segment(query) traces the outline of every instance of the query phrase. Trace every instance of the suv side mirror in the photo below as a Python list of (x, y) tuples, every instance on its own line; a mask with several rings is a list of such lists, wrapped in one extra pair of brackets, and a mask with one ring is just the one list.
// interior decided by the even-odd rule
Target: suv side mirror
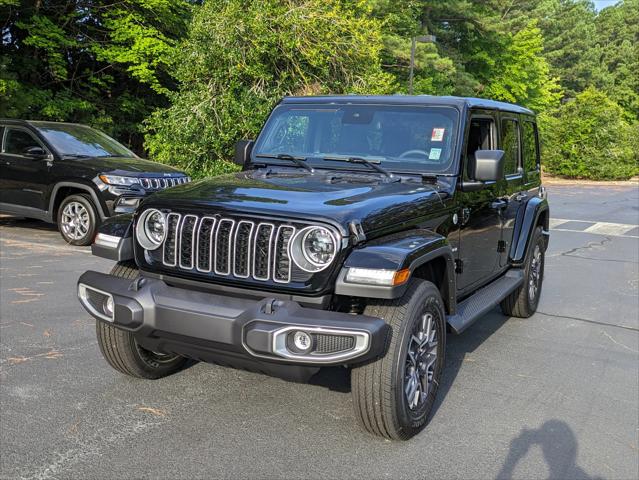
[(44, 149), (39, 146), (34, 146), (26, 148), (23, 152), (23, 155), (35, 160), (39, 160), (43, 159), (48, 158), (48, 154)]
[(504, 150), (477, 150), (474, 155), (474, 161), (469, 170), (469, 175), (473, 179), (462, 183), (462, 190), (467, 191), (476, 191), (484, 188), (486, 182), (494, 182), (504, 178)]
[(238, 165), (244, 170), (249, 163), (251, 154), (254, 144), (254, 140), (241, 140), (236, 143), (235, 148), (235, 152), (233, 162)]

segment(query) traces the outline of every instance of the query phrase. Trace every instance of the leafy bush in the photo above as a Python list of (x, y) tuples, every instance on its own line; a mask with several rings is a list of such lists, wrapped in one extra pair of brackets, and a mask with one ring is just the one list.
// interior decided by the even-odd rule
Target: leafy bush
[(629, 123), (624, 110), (604, 93), (593, 88), (588, 88), (568, 102), (553, 111), (539, 116), (542, 130), (544, 169), (549, 173), (567, 177), (598, 180), (617, 179), (626, 179), (639, 174), (639, 123)]
[(195, 176), (218, 174), (233, 168), (228, 162), (217, 160), (231, 158), (236, 139), (254, 138), (271, 109), (282, 96), (348, 92), (387, 93), (394, 89), (392, 75), (383, 72), (380, 63), (382, 38), (380, 22), (366, 15), (362, 2), (343, 2), (339, 0), (267, 0), (256, 2), (241, 0), (211, 0), (204, 3), (194, 16), (188, 38), (179, 50), (175, 74), (180, 86), (178, 92), (170, 94), (171, 107), (155, 111), (146, 124), (146, 146), (154, 159), (181, 167)]

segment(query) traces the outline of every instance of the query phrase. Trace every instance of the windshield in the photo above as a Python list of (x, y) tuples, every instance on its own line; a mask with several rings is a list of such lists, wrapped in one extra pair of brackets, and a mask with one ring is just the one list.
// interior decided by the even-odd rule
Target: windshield
[[(315, 167), (344, 168), (345, 163), (329, 160), (342, 158), (359, 157), (375, 163), (390, 171), (449, 173), (452, 167), (458, 114), (455, 109), (449, 107), (382, 105), (280, 105), (273, 112), (266, 124), (253, 151), (254, 156), (263, 158), (286, 154), (305, 159)], [(366, 168), (358, 165), (349, 168)]]
[(102, 157), (124, 157), (135, 158), (136, 155), (118, 142), (105, 134), (99, 131), (84, 125), (64, 124), (48, 125), (38, 125), (38, 129), (42, 134), (52, 145), (60, 155)]

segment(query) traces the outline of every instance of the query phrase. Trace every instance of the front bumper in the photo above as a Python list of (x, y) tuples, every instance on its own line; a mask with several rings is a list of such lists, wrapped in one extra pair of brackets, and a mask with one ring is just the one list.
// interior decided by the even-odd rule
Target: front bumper
[[(139, 344), (150, 350), (167, 353), (175, 353), (196, 359), (263, 371), (269, 366), (286, 365), (314, 367), (360, 363), (384, 355), (389, 327), (379, 318), (301, 307), (297, 302), (267, 298), (256, 300), (173, 287), (161, 280), (142, 277), (132, 280), (91, 271), (87, 271), (81, 276), (78, 283), (80, 301), (88, 312), (101, 321), (106, 321), (121, 329), (132, 332)], [(301, 353), (290, 340), (296, 331), (304, 331), (312, 340), (312, 350)], [(105, 311), (108, 297), (113, 298)], [(277, 376), (288, 376), (266, 371)]]

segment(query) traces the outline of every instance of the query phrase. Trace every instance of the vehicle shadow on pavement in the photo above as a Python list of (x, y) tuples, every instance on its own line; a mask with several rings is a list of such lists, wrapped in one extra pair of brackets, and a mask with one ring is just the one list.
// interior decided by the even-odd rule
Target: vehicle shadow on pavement
[(555, 419), (545, 422), (539, 429), (523, 429), (518, 436), (511, 441), (508, 455), (496, 479), (509, 479), (513, 477), (515, 468), (521, 459), (525, 457), (531, 447), (536, 446), (540, 447), (548, 467), (548, 479), (601, 480), (601, 477), (594, 477), (587, 474), (583, 469), (576, 465), (577, 451), (577, 443), (575, 435), (571, 428), (563, 421)]
[(472, 353), (487, 339), (491, 336), (507, 321), (509, 317), (503, 315), (497, 307), (479, 320), (460, 335), (456, 335), (449, 331), (447, 332), (445, 368), (442, 377), (442, 382), (439, 387), (433, 408), (430, 414), (430, 418), (433, 418), (444, 401), (458, 374), (467, 355)]
[(0, 226), (7, 228), (26, 228), (44, 231), (58, 232), (56, 225), (33, 219), (29, 219), (22, 217), (15, 217), (6, 215), (2, 214), (4, 215), (0, 215)]

